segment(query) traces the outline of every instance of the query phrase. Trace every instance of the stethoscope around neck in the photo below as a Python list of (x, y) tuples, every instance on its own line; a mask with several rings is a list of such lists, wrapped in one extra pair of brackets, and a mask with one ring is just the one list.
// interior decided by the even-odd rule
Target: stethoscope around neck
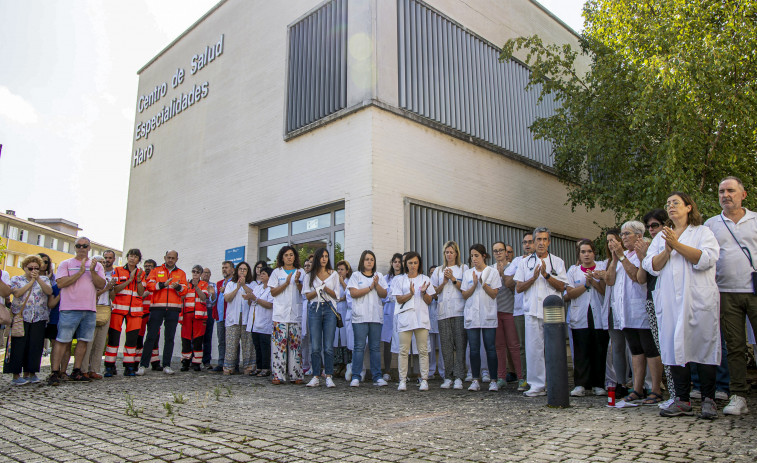
[[(529, 271), (533, 271), (539, 259), (538, 258), (535, 251), (527, 258), (526, 265)], [(551, 269), (550, 272), (551, 275), (556, 276), (558, 275), (554, 268), (553, 261), (552, 263), (551, 253), (548, 253), (548, 257), (550, 264)], [(533, 258), (533, 263), (532, 261)]]

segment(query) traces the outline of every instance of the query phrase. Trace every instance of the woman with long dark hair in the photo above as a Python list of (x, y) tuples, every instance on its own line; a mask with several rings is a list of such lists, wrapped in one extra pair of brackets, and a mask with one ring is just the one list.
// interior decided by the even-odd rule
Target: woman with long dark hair
[(274, 299), (272, 319), (273, 323), (272, 348), (272, 370), (273, 376), (272, 383), (277, 385), (288, 379), (295, 384), (300, 384), (304, 381), (301, 363), (301, 327), (302, 317), (300, 292), (302, 288), (300, 281), (300, 265), (298, 253), (292, 246), (283, 246), (279, 251), (277, 258), (277, 265), (268, 282), (270, 292)]
[(240, 363), (240, 368), (247, 375), (253, 370), (252, 342), (251, 336), (246, 333), (246, 328), (250, 311), (250, 306), (244, 296), (249, 296), (253, 294), (253, 275), (252, 270), (247, 262), (240, 262), (236, 267), (232, 280), (227, 283), (224, 294), (224, 298), (227, 304), (225, 316), (226, 338), (226, 348), (223, 375), (231, 375), (235, 368), (239, 359), (239, 346), (241, 342), (242, 359)]
[(313, 377), (307, 385), (309, 387), (316, 387), (320, 385), (320, 376), (322, 359), (321, 355), (323, 351), (323, 365), (326, 387), (332, 388), (336, 386), (333, 380), (333, 341), (336, 328), (336, 301), (338, 289), (338, 277), (332, 268), (328, 251), (324, 248), (320, 248), (315, 252), (311, 271), (305, 276), (302, 288), (302, 294), (308, 301), (308, 329), (310, 334), (311, 356), (311, 363), (313, 371)]
[(244, 296), (251, 306), (250, 312), (252, 316), (248, 317), (247, 331), (252, 332), (252, 340), (255, 350), (256, 360), (255, 364), (259, 370), (253, 373), (257, 376), (263, 377), (271, 375), (271, 349), (272, 317), (273, 300), (268, 287), (268, 283), (272, 270), (265, 266), (258, 271), (258, 285), (253, 288), (253, 294), (248, 296)]
[(381, 334), (381, 338), (384, 368), (384, 372), (383, 379), (388, 382), (391, 378), (389, 374), (392, 361), (392, 352), (391, 347), (394, 325), (394, 318), (395, 300), (392, 294), (392, 283), (396, 277), (404, 273), (402, 254), (396, 252), (391, 258), (389, 270), (384, 277), (384, 282), (387, 289), (387, 295), (383, 301), (383, 321)]
[(362, 252), (358, 266), (358, 272), (354, 272), (348, 283), (348, 289), (353, 300), (352, 311), (352, 325), (354, 336), (354, 348), (351, 386), (355, 387), (359, 386), (366, 344), (366, 337), (368, 340), (371, 374), (375, 386), (386, 386), (387, 382), (381, 376), (381, 365), (380, 340), (383, 317), (383, 308), (381, 300), (387, 296), (386, 284), (381, 274), (376, 271), (376, 261), (375, 254), (368, 249)]

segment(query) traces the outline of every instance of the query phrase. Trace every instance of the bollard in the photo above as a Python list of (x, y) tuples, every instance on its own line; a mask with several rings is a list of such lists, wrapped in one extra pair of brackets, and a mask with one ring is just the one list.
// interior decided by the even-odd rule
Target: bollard
[(566, 333), (565, 312), (563, 299), (556, 295), (550, 295), (543, 301), (544, 325), (544, 344), (547, 391), (547, 406), (560, 408), (569, 407), (569, 391), (566, 349), (565, 345)]

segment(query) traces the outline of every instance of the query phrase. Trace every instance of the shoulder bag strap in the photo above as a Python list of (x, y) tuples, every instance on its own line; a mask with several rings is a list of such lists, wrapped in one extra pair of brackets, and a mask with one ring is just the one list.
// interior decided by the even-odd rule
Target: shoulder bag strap
[(730, 228), (725, 221), (721, 212), (720, 216), (722, 221), (724, 225), (731, 235), (739, 247), (747, 258), (753, 270), (757, 270), (754, 266), (753, 260), (751, 254), (749, 250), (746, 246), (742, 246), (738, 239)]

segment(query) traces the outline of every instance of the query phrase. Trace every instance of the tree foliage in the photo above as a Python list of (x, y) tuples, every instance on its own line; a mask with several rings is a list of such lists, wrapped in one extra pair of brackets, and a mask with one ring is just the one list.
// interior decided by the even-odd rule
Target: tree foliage
[[(718, 213), (717, 187), (720, 179), (731, 174), (740, 177), (749, 191), (757, 178), (757, 1), (631, 0), (589, 0), (584, 7), (585, 29), (579, 39), (579, 49), (545, 43), (539, 36), (525, 37), (507, 41), (500, 59), (509, 59), (516, 49), (524, 51), (531, 71), (530, 86), (540, 85), (542, 95), (554, 94), (561, 106), (553, 116), (536, 120), (531, 129), (535, 137), (550, 140), (554, 146), (555, 168), (559, 178), (568, 188), (570, 205), (614, 211), (618, 221), (639, 216), (651, 208), (661, 207), (670, 191), (679, 190), (691, 194), (706, 217)], [(578, 59), (584, 54), (590, 63), (588, 72), (577, 71)]]

